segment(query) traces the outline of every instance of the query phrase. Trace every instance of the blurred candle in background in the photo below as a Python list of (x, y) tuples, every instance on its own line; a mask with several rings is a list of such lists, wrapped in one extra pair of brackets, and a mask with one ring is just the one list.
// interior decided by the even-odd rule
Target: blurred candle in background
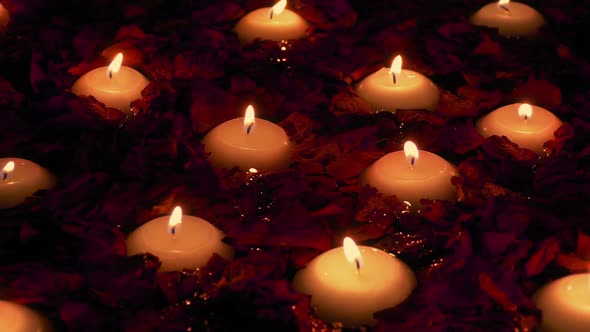
[(491, 3), (486, 5), (479, 10), (471, 17), (471, 21), (474, 25), (485, 26), (498, 29), (500, 34), (506, 36), (527, 36), (532, 37), (538, 34), (540, 28), (544, 25), (545, 21), (542, 15), (535, 9), (525, 4), (508, 0), (500, 0), (496, 3)]
[(253, 11), (245, 15), (236, 25), (235, 30), (241, 42), (246, 43), (252, 42), (256, 39), (277, 41), (304, 38), (309, 24), (300, 16), (296, 13), (286, 8), (287, 0), (281, 0), (272, 7), (261, 8)]

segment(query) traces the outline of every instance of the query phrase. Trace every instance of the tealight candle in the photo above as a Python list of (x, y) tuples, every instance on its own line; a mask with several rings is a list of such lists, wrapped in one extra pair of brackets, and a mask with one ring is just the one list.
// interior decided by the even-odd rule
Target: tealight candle
[(399, 109), (423, 109), (434, 111), (438, 107), (439, 95), (439, 90), (433, 82), (423, 75), (414, 71), (402, 69), (402, 58), (398, 55), (394, 59), (390, 68), (383, 68), (363, 79), (356, 89), (357, 94), (371, 105), (374, 111), (387, 111), (394, 112)]
[(294, 12), (285, 8), (287, 4), (287, 0), (281, 0), (272, 7), (261, 8), (253, 11), (244, 16), (236, 25), (235, 30), (239, 38), (242, 43), (248, 43), (257, 39), (279, 41), (293, 39), (299, 39), (305, 37), (308, 24), (303, 18)]
[(0, 209), (12, 208), (21, 204), (28, 197), (32, 195), (39, 190), (52, 188), (55, 184), (56, 180), (54, 176), (46, 169), (31, 161), (19, 158), (0, 158)]
[(291, 162), (291, 148), (287, 134), (281, 127), (269, 121), (255, 118), (254, 109), (250, 104), (246, 111), (245, 117), (227, 121), (212, 129), (202, 140), (206, 152), (211, 154), (207, 158), (216, 167), (230, 169), (237, 166), (244, 171), (254, 167), (259, 171), (270, 171), (288, 168)]
[(233, 249), (221, 241), (225, 234), (208, 222), (198, 217), (183, 215), (180, 207), (176, 207), (170, 217), (161, 217), (150, 221), (132, 232), (127, 239), (127, 252), (128, 256), (146, 253), (150, 253), (159, 258), (161, 262), (160, 272), (179, 271), (186, 269), (194, 270), (207, 264), (213, 254), (217, 254), (226, 259), (231, 259), (233, 255)]
[(344, 327), (356, 327), (376, 324), (372, 314), (378, 311), (398, 305), (408, 297), (416, 286), (416, 281), (413, 271), (405, 264), (394, 256), (376, 248), (364, 246), (357, 247), (352, 239), (345, 237), (343, 246), (328, 251), (315, 258), (303, 269), (296, 274), (293, 283), (295, 289), (302, 293), (311, 295), (311, 304), (317, 315), (325, 321), (342, 323)]
[(505, 136), (520, 147), (534, 151), (541, 155), (545, 154), (543, 146), (545, 142), (555, 138), (553, 133), (563, 124), (554, 114), (543, 108), (526, 104), (518, 103), (504, 106), (482, 117), (477, 123), (477, 131), (485, 138), (494, 135)]
[(10, 18), (9, 15), (8, 11), (3, 7), (2, 3), (0, 3), (0, 28), (4, 27), (8, 22)]
[(534, 36), (538, 33), (539, 29), (545, 22), (543, 16), (537, 11), (531, 7), (525, 4), (516, 2), (510, 2), (510, 0), (500, 0), (496, 3), (491, 3), (483, 7), (474, 14), (471, 18), (471, 22), (476, 25), (489, 27), (498, 29), (500, 34), (506, 36)]
[(590, 328), (590, 273), (581, 273), (567, 276), (556, 280), (544, 286), (534, 295), (533, 299), (537, 306), (542, 312), (542, 320), (539, 332), (587, 332)]
[(130, 103), (135, 100), (141, 98), (141, 92), (149, 83), (148, 79), (143, 75), (134, 69), (126, 66), (122, 66), (123, 56), (120, 52), (108, 67), (99, 67), (85, 74), (78, 79), (72, 87), (72, 92), (77, 95), (82, 96), (92, 96), (109, 108), (115, 108), (130, 114)]
[(0, 300), (0, 331), (21, 332), (50, 332), (52, 329), (49, 323), (46, 319), (27, 307), (13, 302), (4, 301)]
[(385, 195), (396, 195), (398, 199), (413, 207), (421, 207), (420, 201), (422, 198), (453, 201), (457, 199), (456, 189), (451, 182), (452, 177), (458, 174), (456, 168), (444, 159), (433, 153), (419, 150), (413, 142), (409, 141), (404, 144), (404, 151), (398, 151), (390, 153), (381, 158), (368, 167), (361, 176), (361, 183), (370, 185)]

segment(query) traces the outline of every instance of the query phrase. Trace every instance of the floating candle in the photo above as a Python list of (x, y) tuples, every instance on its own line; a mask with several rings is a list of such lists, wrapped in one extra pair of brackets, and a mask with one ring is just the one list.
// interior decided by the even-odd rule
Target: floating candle
[(0, 331), (11, 332), (48, 332), (52, 331), (50, 324), (46, 319), (27, 307), (13, 302), (4, 301), (0, 300)]
[(206, 265), (213, 254), (217, 254), (226, 259), (231, 259), (233, 255), (233, 249), (221, 241), (224, 235), (221, 231), (203, 219), (194, 216), (182, 215), (181, 207), (176, 207), (170, 217), (162, 217), (154, 219), (143, 225), (130, 234), (127, 240), (127, 252), (129, 256), (146, 253), (150, 253), (159, 258), (162, 264), (160, 268), (160, 272), (173, 271), (179, 271), (185, 269), (193, 270)]
[(287, 0), (281, 0), (272, 7), (261, 8), (253, 11), (244, 16), (236, 25), (235, 30), (239, 38), (242, 43), (249, 43), (256, 39), (279, 41), (293, 39), (299, 39), (305, 37), (308, 24), (303, 18), (294, 12), (285, 8), (287, 4)]
[(7, 25), (10, 19), (8, 11), (3, 7), (2, 3), (0, 3), (0, 29)]
[(244, 118), (237, 118), (223, 123), (211, 130), (203, 139), (205, 151), (210, 154), (208, 158), (213, 165), (219, 168), (226, 168), (230, 169), (237, 166), (244, 171), (254, 167), (259, 171), (281, 170), (287, 168), (291, 162), (291, 149), (288, 136), (281, 127), (269, 121), (255, 118), (254, 109), (249, 105)]
[(52, 188), (55, 184), (56, 180), (52, 174), (44, 168), (33, 162), (25, 159), (17, 158), (0, 158), (0, 209), (12, 208), (21, 204), (27, 197), (31, 196), (39, 190)]
[(526, 104), (518, 103), (504, 106), (482, 117), (477, 123), (477, 131), (485, 138), (494, 135), (505, 136), (520, 147), (524, 148), (537, 152), (540, 156), (545, 156), (543, 145), (545, 142), (555, 138), (553, 133), (563, 124), (554, 114), (543, 108)]
[(432, 81), (423, 75), (414, 71), (402, 69), (402, 58), (398, 55), (394, 59), (390, 68), (383, 68), (363, 79), (356, 89), (357, 94), (371, 105), (374, 111), (388, 111), (393, 112), (399, 109), (424, 109), (432, 111), (437, 109), (439, 98), (439, 91)]
[(72, 87), (72, 92), (77, 95), (82, 96), (93, 96), (108, 107), (115, 108), (130, 114), (130, 103), (135, 100), (141, 98), (141, 92), (149, 83), (146, 77), (134, 69), (126, 66), (122, 66), (123, 56), (120, 52), (108, 67), (99, 67), (83, 75), (76, 81)]
[(421, 206), (420, 202), (422, 198), (453, 201), (457, 199), (456, 189), (451, 182), (452, 177), (459, 174), (454, 166), (436, 154), (421, 150), (419, 150), (413, 142), (409, 141), (404, 144), (404, 151), (398, 151), (387, 154), (369, 166), (361, 176), (361, 183), (371, 185), (384, 195), (396, 195), (398, 199), (415, 208)]
[(501, 0), (496, 3), (491, 3), (483, 7), (474, 14), (471, 18), (471, 22), (476, 25), (489, 27), (498, 29), (500, 34), (507, 36), (534, 36), (538, 33), (539, 29), (545, 22), (543, 16), (537, 11), (531, 7), (525, 4), (516, 2), (510, 2), (510, 0)]
[(408, 297), (417, 284), (413, 273), (409, 267), (394, 256), (375, 248), (364, 246), (357, 247), (352, 239), (344, 238), (343, 247), (336, 248), (326, 252), (313, 259), (307, 266), (296, 274), (293, 283), (295, 289), (302, 293), (311, 295), (311, 304), (318, 317), (329, 322), (341, 322), (344, 327), (356, 327), (376, 324), (372, 314), (378, 311), (398, 305)]
[(542, 320), (539, 332), (586, 332), (590, 330), (590, 273), (581, 273), (567, 276), (556, 280), (544, 286), (534, 295), (533, 299), (537, 306), (542, 312)]

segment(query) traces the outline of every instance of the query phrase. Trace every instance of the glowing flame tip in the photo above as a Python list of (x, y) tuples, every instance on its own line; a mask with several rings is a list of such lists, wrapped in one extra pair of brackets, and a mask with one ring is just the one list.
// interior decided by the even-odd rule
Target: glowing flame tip
[(393, 60), (391, 65), (390, 68), (389, 72), (393, 74), (398, 75), (401, 73), (402, 67), (402, 57), (399, 55), (397, 55)]
[(175, 207), (169, 219), (168, 228), (168, 229), (171, 234), (175, 234), (175, 227), (182, 223), (182, 210), (180, 206), (176, 206), (178, 207)]
[(360, 268), (360, 264), (362, 257), (360, 251), (358, 247), (353, 240), (349, 237), (345, 237), (343, 241), (343, 248), (346, 259), (352, 264), (355, 264), (358, 271)]
[(518, 109), (518, 116), (526, 120), (530, 118), (532, 116), (533, 110), (531, 106), (531, 105), (524, 103), (520, 105)]
[(10, 161), (3, 167), (2, 172), (4, 173), (8, 173), (13, 171), (15, 167), (15, 163), (13, 161)]
[(251, 134), (250, 133), (255, 122), (255, 114), (254, 109), (252, 105), (249, 105), (246, 110), (244, 118), (244, 129), (247, 134)]
[(286, 7), (287, 3), (287, 0), (279, 0), (271, 9), (269, 15), (271, 20), (272, 19), (274, 15), (278, 15), (282, 13)]
[(123, 59), (123, 55), (122, 53), (118, 53), (108, 67), (108, 71), (109, 77), (113, 77), (111, 76), (116, 73), (120, 70), (122, 63)]
[(416, 144), (411, 141), (407, 141), (404, 145), (404, 151), (406, 158), (412, 167), (414, 165), (419, 156), (419, 151), (416, 145)]

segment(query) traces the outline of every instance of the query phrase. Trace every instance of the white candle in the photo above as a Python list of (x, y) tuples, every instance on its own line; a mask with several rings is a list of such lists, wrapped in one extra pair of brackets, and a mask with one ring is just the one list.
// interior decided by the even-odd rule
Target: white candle
[(416, 286), (416, 281), (413, 273), (409, 267), (392, 255), (372, 247), (363, 246), (357, 247), (350, 238), (345, 238), (344, 246), (327, 251), (314, 259), (303, 269), (296, 274), (293, 283), (295, 289), (302, 293), (311, 295), (311, 304), (317, 315), (322, 319), (329, 322), (341, 322), (344, 327), (358, 327), (362, 325), (375, 325), (373, 314), (378, 311), (396, 306), (405, 300)]
[(224, 235), (221, 231), (203, 219), (194, 216), (182, 215), (181, 207), (176, 207), (170, 217), (165, 216), (152, 220), (141, 226), (129, 235), (127, 241), (127, 252), (129, 256), (146, 253), (150, 253), (159, 258), (162, 264), (160, 268), (161, 272), (172, 271), (180, 271), (184, 269), (192, 270), (205, 266), (215, 253), (226, 259), (232, 259), (234, 249), (222, 242)]
[(499, 29), (500, 34), (506, 36), (534, 36), (538, 33), (539, 29), (545, 22), (543, 16), (537, 11), (528, 5), (516, 2), (511, 2), (508, 0), (501, 0), (496, 3), (491, 3), (483, 7), (471, 17), (471, 22), (476, 25), (489, 27)]
[(3, 7), (2, 3), (0, 3), (0, 29), (4, 27), (8, 22), (10, 18), (9, 15), (8, 11)]
[(477, 131), (485, 138), (494, 135), (505, 136), (520, 147), (528, 149), (536, 152), (542, 156), (547, 155), (544, 151), (543, 144), (547, 141), (554, 139), (554, 132), (563, 124), (554, 114), (543, 108), (526, 104), (518, 103), (504, 106), (482, 117), (477, 123)]
[(25, 306), (12, 302), (4, 301), (0, 300), (0, 331), (13, 332), (48, 332), (52, 331), (51, 327), (48, 321), (34, 311)]
[(141, 92), (149, 83), (148, 79), (143, 75), (134, 69), (126, 66), (122, 66), (123, 55), (119, 53), (108, 67), (99, 67), (85, 74), (78, 79), (72, 87), (72, 92), (77, 95), (82, 96), (92, 96), (110, 108), (115, 108), (130, 114), (130, 103), (135, 100), (141, 98)]
[(44, 189), (50, 189), (55, 185), (56, 179), (48, 170), (29, 160), (18, 158), (0, 158), (0, 209), (11, 208), (20, 205), (28, 197), (32, 195), (39, 190)]
[(430, 199), (455, 201), (457, 197), (455, 186), (451, 182), (451, 178), (459, 173), (454, 166), (436, 154), (417, 149), (415, 144), (409, 141), (404, 144), (404, 151), (398, 151), (387, 154), (369, 166), (361, 176), (361, 183), (370, 185), (385, 195), (396, 195), (398, 199), (415, 208), (421, 206), (420, 200), (424, 198)]
[(287, 0), (281, 0), (272, 7), (261, 8), (253, 11), (244, 16), (236, 25), (235, 30), (239, 38), (242, 43), (249, 43), (256, 39), (279, 41), (284, 40), (305, 38), (308, 24), (301, 16), (286, 8)]
[(558, 279), (544, 286), (534, 295), (533, 299), (537, 306), (542, 312), (542, 320), (539, 332), (588, 332), (590, 329), (590, 273), (585, 273), (571, 275)]
[(439, 95), (439, 90), (433, 82), (423, 75), (414, 71), (402, 69), (402, 58), (398, 55), (394, 59), (390, 68), (383, 68), (363, 79), (356, 89), (357, 94), (368, 102), (375, 111), (387, 111), (394, 112), (399, 109), (423, 109), (434, 111), (438, 107)]
[(206, 152), (211, 154), (207, 158), (216, 167), (230, 169), (237, 166), (244, 171), (254, 167), (259, 171), (270, 171), (288, 168), (291, 162), (291, 148), (287, 134), (281, 127), (269, 121), (255, 118), (254, 109), (249, 105), (244, 118), (237, 118), (223, 123), (211, 130), (202, 140)]

